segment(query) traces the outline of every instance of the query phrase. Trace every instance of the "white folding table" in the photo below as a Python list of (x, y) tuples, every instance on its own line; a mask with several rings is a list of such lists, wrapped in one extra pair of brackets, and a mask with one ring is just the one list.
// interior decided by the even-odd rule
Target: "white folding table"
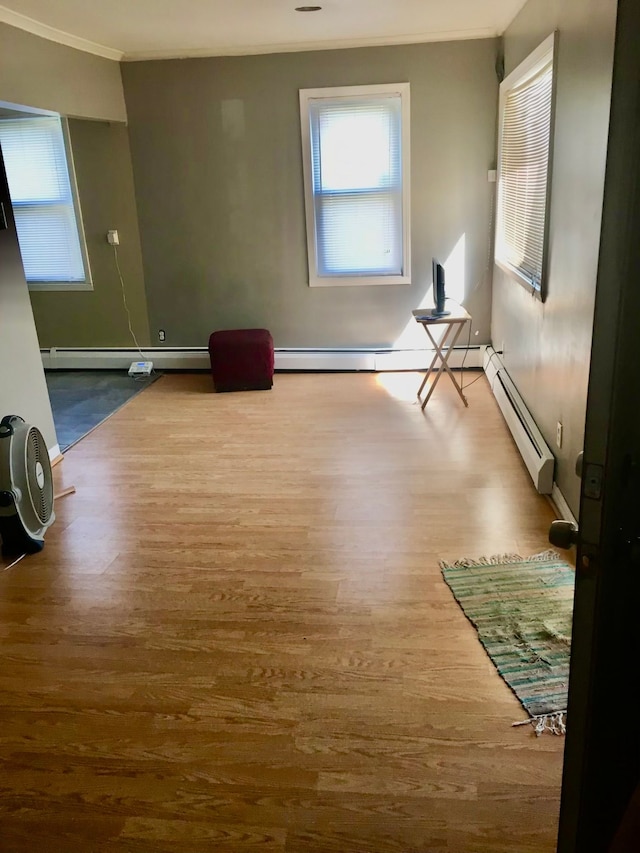
[[(459, 383), (447, 363), (465, 324), (471, 321), (471, 315), (461, 306), (453, 304), (450, 313), (442, 316), (433, 316), (430, 309), (414, 309), (412, 313), (417, 322), (422, 325), (431, 342), (435, 351), (431, 364), (428, 368), (417, 395), (419, 399), (429, 379), (433, 376), (433, 381), (425, 397), (422, 401), (421, 407), (423, 411), (431, 397), (442, 374), (446, 372), (449, 376), (465, 406), (468, 407), (468, 402)], [(432, 328), (446, 326), (442, 339), (438, 342), (432, 333)]]

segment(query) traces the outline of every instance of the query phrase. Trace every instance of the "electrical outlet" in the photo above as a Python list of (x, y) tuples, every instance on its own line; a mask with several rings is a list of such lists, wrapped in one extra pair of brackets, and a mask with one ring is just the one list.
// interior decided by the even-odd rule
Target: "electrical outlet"
[(158, 337), (160, 342), (165, 342), (166, 338), (165, 330), (161, 329), (158, 332)]
[(562, 448), (563, 432), (563, 427), (562, 423), (558, 421), (557, 424), (556, 439), (556, 443), (558, 448)]
[(117, 246), (120, 244), (118, 230), (109, 230), (107, 233), (107, 240), (109, 244), (113, 246)]

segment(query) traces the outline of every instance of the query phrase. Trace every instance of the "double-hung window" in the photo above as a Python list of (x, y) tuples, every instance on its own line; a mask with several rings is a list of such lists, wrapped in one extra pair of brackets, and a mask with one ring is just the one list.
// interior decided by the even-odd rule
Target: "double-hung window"
[(300, 95), (309, 269), (309, 285), (316, 286), (410, 283), (409, 114), (409, 83), (383, 85), (301, 90)]
[(0, 120), (0, 139), (25, 274), (30, 287), (38, 289), (87, 289), (91, 287), (74, 177), (65, 125), (59, 116), (30, 116)]
[(502, 82), (500, 89), (500, 114), (495, 258), (498, 264), (534, 293), (544, 300), (545, 292), (545, 275), (552, 134), (554, 65), (554, 48), (555, 36), (552, 35), (524, 62)]

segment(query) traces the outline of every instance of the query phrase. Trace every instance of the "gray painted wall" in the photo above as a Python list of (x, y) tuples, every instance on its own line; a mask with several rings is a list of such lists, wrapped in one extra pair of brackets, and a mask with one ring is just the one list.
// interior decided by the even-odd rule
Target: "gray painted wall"
[[(464, 235), (464, 275), (449, 288), (467, 301), (482, 342), (489, 339), (491, 271), (489, 265), (491, 189), (486, 174), (494, 160), (497, 87), (494, 67), (497, 44), (495, 39), (406, 46), (225, 58), (125, 63), (122, 68), (129, 122), (152, 338), (160, 327), (167, 331), (167, 345), (203, 345), (214, 328), (266, 326), (272, 331), (277, 346), (383, 346), (393, 344), (411, 321), (411, 309), (420, 305), (431, 284), (431, 255), (446, 259)], [(396, 82), (411, 83), (413, 285), (308, 288), (298, 93), (299, 88)]]
[(123, 303), (122, 292), (112, 249), (106, 241), (106, 232), (111, 229), (118, 229), (121, 243), (118, 253), (134, 330), (141, 346), (149, 344), (149, 329), (131, 159), (127, 129), (125, 125), (83, 120), (70, 120), (69, 128), (94, 291), (54, 292), (31, 291), (31, 298), (41, 346), (82, 347), (132, 346), (132, 342)]
[(64, 46), (0, 23), (0, 101), (59, 112), (63, 115), (99, 121), (70, 120), (70, 131), (94, 288), (94, 292), (32, 292), (33, 307), (42, 346), (127, 346), (131, 343), (112, 251), (104, 239), (108, 229), (116, 228), (121, 232), (122, 243), (119, 253), (135, 330), (142, 344), (148, 344), (148, 322), (129, 141), (126, 126), (126, 111), (119, 63)]
[[(579, 481), (574, 473), (575, 457), (582, 450), (605, 171), (617, 0), (529, 0), (504, 36), (506, 73), (511, 72), (554, 28), (559, 31), (556, 119), (550, 215), (548, 298), (542, 305), (499, 268), (494, 269), (492, 325), (493, 346), (505, 349), (505, 364), (557, 459), (556, 480), (575, 515), (579, 511)], [(563, 448), (556, 448), (556, 422), (561, 421), (564, 429)]]
[(9, 414), (19, 415), (42, 431), (49, 449), (54, 449), (57, 441), (39, 349), (39, 345), (17, 240), (13, 218), (8, 201), (8, 191), (6, 186), (3, 161), (0, 154), (0, 201), (4, 203), (9, 228), (0, 232), (0, 417)]
[(0, 22), (0, 100), (58, 112), (64, 115), (126, 122), (126, 114), (119, 63), (89, 54), (39, 37)]

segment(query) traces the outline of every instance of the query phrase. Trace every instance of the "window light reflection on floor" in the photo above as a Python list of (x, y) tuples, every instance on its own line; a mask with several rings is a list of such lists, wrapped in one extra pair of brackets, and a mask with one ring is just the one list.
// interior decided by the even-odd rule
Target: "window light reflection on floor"
[(382, 388), (393, 398), (399, 401), (418, 404), (416, 393), (420, 383), (418, 375), (415, 371), (407, 371), (395, 372), (385, 372), (376, 374), (376, 382), (378, 386)]

